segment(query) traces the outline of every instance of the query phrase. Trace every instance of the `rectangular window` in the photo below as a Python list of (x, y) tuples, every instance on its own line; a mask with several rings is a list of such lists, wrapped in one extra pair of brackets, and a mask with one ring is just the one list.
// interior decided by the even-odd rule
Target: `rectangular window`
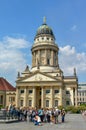
[(84, 96), (84, 92), (82, 92), (82, 96)]
[(66, 94), (70, 94), (70, 90), (69, 92), (67, 89)]
[(80, 91), (80, 95), (81, 97), (81, 93)]
[(46, 90), (46, 94), (50, 93), (50, 90)]
[(9, 97), (9, 102), (11, 102), (11, 97)]
[(15, 101), (15, 97), (9, 97), (9, 102), (14, 102)]
[(59, 106), (58, 105), (58, 100), (55, 100), (55, 107)]
[(70, 105), (70, 101), (66, 101), (66, 105)]
[(32, 100), (29, 100), (29, 107), (33, 106), (32, 105)]
[(24, 90), (20, 90), (20, 93), (23, 94), (24, 92)]
[(12, 101), (15, 101), (15, 97), (12, 97)]
[(49, 100), (46, 100), (46, 107), (49, 107)]
[(20, 106), (23, 106), (23, 100), (20, 100)]
[(33, 93), (33, 90), (29, 90), (29, 94)]
[(56, 94), (59, 93), (59, 90), (54, 90), (55, 95)]

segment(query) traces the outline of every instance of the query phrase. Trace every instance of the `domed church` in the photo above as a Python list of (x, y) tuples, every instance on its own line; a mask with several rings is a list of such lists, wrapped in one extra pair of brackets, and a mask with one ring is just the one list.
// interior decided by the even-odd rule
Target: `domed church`
[(34, 38), (34, 42), (32, 48), (31, 47), (32, 57), (32, 66), (31, 70), (29, 70), (29, 66), (27, 65), (24, 71), (20, 74), (20, 72), (18, 72), (18, 74), (16, 82), (16, 106), (19, 107), (26, 107), (51, 108), (59, 106), (65, 106), (63, 107), (70, 105), (76, 105), (77, 107), (77, 93), (78, 81), (75, 68), (74, 69), (74, 74), (71, 76), (64, 76), (63, 72), (60, 67), (58, 61), (58, 56), (59, 48), (57, 44), (55, 42), (55, 37), (53, 31), (46, 23), (46, 19), (44, 17), (43, 23), (37, 30), (36, 34)]

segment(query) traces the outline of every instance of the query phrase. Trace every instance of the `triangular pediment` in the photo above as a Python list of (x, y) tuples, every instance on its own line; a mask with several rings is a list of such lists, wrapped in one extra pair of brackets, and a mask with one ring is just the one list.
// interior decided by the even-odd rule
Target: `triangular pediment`
[(53, 77), (43, 73), (38, 72), (36, 73), (35, 73), (30, 76), (23, 79), (22, 80), (21, 82), (31, 82), (34, 81), (32, 82), (37, 81), (58, 81)]

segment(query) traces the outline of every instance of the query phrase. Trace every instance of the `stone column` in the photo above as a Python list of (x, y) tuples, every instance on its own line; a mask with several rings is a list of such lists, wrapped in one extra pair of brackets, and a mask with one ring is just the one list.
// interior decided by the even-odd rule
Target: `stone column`
[(24, 105), (26, 108), (27, 104), (27, 87), (25, 87), (24, 91), (25, 89), (24, 101)]
[(75, 95), (75, 88), (73, 86), (72, 93), (72, 105), (74, 105), (74, 101)]
[(36, 87), (33, 87), (33, 96), (32, 107), (36, 107)]
[(16, 91), (16, 107), (20, 107), (20, 91), (19, 93), (20, 90), (17, 86)]
[(33, 52), (32, 61), (32, 67), (36, 66), (36, 59), (35, 52)]
[(41, 90), (41, 108), (45, 107), (44, 106), (44, 89), (42, 85)]
[(32, 67), (34, 66), (34, 62), (33, 64), (34, 60), (34, 53), (32, 51)]
[(47, 50), (45, 48), (45, 65), (47, 65)]
[(40, 66), (41, 61), (40, 57), (41, 58), (40, 50), (38, 50), (38, 61)]
[(60, 104), (57, 104), (62, 106), (62, 101), (63, 103), (62, 98), (62, 86), (60, 86)]
[(51, 51), (51, 64), (53, 67), (54, 63), (54, 53), (52, 49)]
[(75, 88), (75, 106), (77, 106), (77, 88)]
[(58, 66), (58, 53), (56, 51), (56, 66)]
[(34, 51), (34, 66), (36, 66), (36, 53)]
[(50, 108), (53, 108), (53, 87), (52, 85), (50, 91), (51, 89), (51, 99)]
[(3, 95), (3, 102), (4, 106), (7, 105), (6, 96), (8, 95)]
[(35, 52), (32, 52), (32, 66), (33, 68), (36, 64)]

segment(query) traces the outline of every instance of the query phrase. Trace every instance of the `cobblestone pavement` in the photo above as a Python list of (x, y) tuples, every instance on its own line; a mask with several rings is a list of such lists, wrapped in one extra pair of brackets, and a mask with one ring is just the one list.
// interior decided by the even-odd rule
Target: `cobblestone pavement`
[[(0, 130), (41, 130), (39, 129), (44, 130), (86, 130), (86, 117), (81, 115), (82, 114), (66, 114), (65, 121), (64, 123), (59, 122), (58, 124), (44, 123), (43, 122), (43, 126), (35, 126), (32, 122), (26, 121), (28, 122), (23, 122), (9, 123), (5, 124), (7, 123), (0, 124)], [(59, 120), (60, 122), (60, 117)]]

